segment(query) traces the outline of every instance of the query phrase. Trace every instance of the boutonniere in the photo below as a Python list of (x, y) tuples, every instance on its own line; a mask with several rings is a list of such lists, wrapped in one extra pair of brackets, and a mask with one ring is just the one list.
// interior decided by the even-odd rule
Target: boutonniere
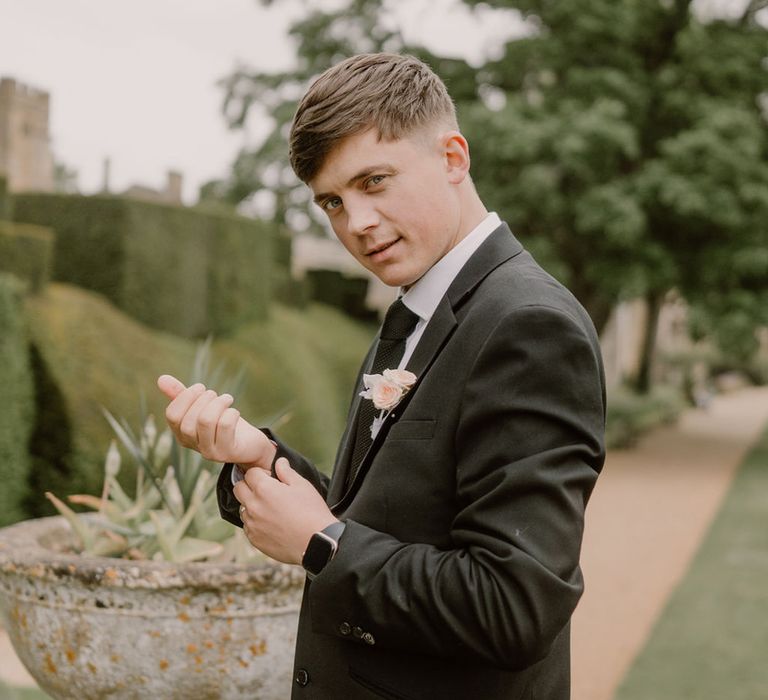
[(375, 418), (371, 427), (371, 436), (374, 440), (387, 416), (398, 404), (415, 383), (417, 379), (416, 375), (406, 370), (394, 369), (385, 369), (382, 374), (363, 375), (365, 390), (360, 392), (360, 396), (365, 399), (372, 400), (374, 407), (380, 410), (379, 415)]

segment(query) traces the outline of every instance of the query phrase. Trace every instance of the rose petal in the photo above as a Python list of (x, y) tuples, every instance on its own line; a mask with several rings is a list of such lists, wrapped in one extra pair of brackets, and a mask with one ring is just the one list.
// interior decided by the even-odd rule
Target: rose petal
[(372, 399), (376, 408), (386, 410), (392, 409), (401, 400), (403, 393), (403, 388), (391, 381), (383, 379), (372, 388)]
[(364, 386), (368, 389), (372, 388), (378, 383), (383, 380), (383, 376), (380, 374), (363, 374), (363, 380)]
[(397, 384), (403, 388), (406, 389), (410, 388), (415, 383), (417, 378), (415, 374), (407, 370), (401, 369), (385, 369), (383, 373), (384, 378)]

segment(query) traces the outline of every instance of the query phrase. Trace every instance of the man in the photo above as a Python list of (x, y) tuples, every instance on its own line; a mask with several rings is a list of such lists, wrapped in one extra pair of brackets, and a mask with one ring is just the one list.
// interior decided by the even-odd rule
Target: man
[[(291, 131), (291, 162), (298, 176), (308, 184), (342, 244), (359, 262), (401, 293), (362, 367), (331, 481), (274, 435), (250, 426), (231, 405), (233, 400), (198, 385), (187, 389), (172, 377), (161, 377), (158, 384), (172, 400), (166, 416), (179, 440), (211, 459), (227, 462), (218, 485), (223, 517), (240, 524), (255, 547), (283, 562), (303, 564), (309, 573), (297, 633), (294, 698), (530, 698), (564, 700), (569, 697), (569, 620), (582, 591), (579, 557), (585, 505), (603, 462), (604, 390), (599, 344), (589, 318), (573, 296), (536, 264), (495, 214), (488, 214), (470, 179), (468, 145), (457, 126), (454, 108), (443, 83), (417, 59), (387, 54), (353, 56), (320, 75), (301, 101)], [(388, 409), (376, 410), (360, 393), (383, 382), (379, 375), (406, 381), (410, 375), (385, 370), (411, 371), (408, 390), (398, 387)]]

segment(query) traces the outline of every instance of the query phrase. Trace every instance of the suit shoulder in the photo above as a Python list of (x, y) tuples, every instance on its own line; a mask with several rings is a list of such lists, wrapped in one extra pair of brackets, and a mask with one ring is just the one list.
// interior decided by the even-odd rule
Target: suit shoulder
[(490, 314), (497, 319), (528, 307), (539, 307), (543, 310), (548, 309), (562, 313), (572, 318), (574, 322), (587, 329), (591, 336), (595, 333), (592, 321), (583, 307), (571, 292), (538, 264), (528, 252), (523, 252), (498, 266), (487, 275), (476, 289), (468, 305), (472, 314)]

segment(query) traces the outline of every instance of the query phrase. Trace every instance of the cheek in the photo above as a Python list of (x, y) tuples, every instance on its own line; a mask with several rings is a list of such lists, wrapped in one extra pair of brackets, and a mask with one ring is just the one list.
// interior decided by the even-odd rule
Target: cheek
[(344, 223), (340, 216), (340, 221), (331, 221), (332, 228), (337, 239), (352, 255), (356, 255), (355, 237), (349, 234), (346, 230)]
[(451, 228), (451, 224), (456, 217), (456, 204), (453, 192), (444, 188), (434, 187), (416, 187), (409, 194), (407, 201), (403, 202), (401, 210), (405, 215), (406, 230), (411, 230), (413, 238), (419, 239), (419, 243), (430, 247), (437, 244), (442, 235)]

